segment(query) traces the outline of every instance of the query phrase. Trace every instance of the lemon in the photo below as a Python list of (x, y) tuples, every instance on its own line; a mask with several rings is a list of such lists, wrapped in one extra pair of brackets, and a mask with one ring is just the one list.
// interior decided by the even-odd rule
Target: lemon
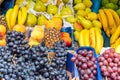
[(97, 14), (94, 12), (89, 12), (87, 16), (87, 19), (90, 20), (94, 20), (98, 19)]

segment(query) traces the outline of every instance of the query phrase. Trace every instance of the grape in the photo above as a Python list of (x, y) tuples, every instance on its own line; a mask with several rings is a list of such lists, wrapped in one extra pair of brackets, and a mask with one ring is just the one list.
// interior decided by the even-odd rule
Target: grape
[(86, 74), (83, 75), (85, 76), (83, 76), (85, 80), (86, 80), (90, 77)]
[(97, 74), (96, 70), (93, 70), (93, 74), (96, 75)]
[(118, 58), (114, 58), (114, 62), (117, 63), (119, 62), (119, 59)]
[(103, 62), (105, 59), (104, 57), (100, 56), (99, 59), (99, 61)]
[(99, 62), (100, 67), (103, 66), (103, 62)]
[(106, 66), (108, 66), (108, 64), (107, 60), (104, 60), (103, 64)]
[(82, 64), (82, 69), (86, 69), (87, 68), (87, 64), (85, 63)]
[(72, 60), (74, 63), (76, 61), (76, 57), (72, 57), (71, 61)]
[(112, 68), (108, 66), (108, 72), (111, 73), (113, 72)]
[(114, 67), (112, 68), (114, 72), (116, 72), (118, 68), (116, 67)]
[(114, 73), (112, 73), (111, 76), (112, 79), (116, 78), (116, 74)]
[(113, 61), (111, 60), (113, 59), (109, 58), (107, 60), (109, 63)]
[(102, 72), (106, 71), (106, 66), (101, 66), (101, 70)]
[(109, 54), (110, 52), (109, 48), (108, 50), (105, 51), (105, 54)]
[(109, 49), (111, 53), (114, 53), (115, 51), (115, 49), (113, 48), (111, 48)]
[(84, 58), (83, 58), (80, 60), (84, 63), (86, 63), (88, 61)]
[(104, 58), (108, 59), (106, 58), (108, 58), (108, 54), (104, 54), (104, 56), (103, 54)]
[(105, 77), (110, 75), (109, 74), (107, 71), (106, 71), (104, 71), (103, 74)]

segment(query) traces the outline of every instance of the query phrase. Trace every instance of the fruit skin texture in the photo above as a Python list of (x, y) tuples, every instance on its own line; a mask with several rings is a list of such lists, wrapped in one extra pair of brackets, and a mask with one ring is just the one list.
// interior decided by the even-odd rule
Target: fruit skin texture
[(33, 26), (37, 23), (37, 19), (35, 15), (31, 13), (29, 13), (27, 17), (26, 25), (29, 26)]
[(76, 41), (79, 41), (80, 32), (78, 31), (74, 31), (74, 36)]
[(39, 31), (32, 31), (31, 35), (31, 39), (35, 40), (39, 42), (44, 38), (44, 33)]
[(110, 30), (109, 30), (107, 18), (103, 10), (101, 8), (99, 11), (99, 15), (101, 20), (99, 21), (102, 21), (103, 28), (106, 33), (107, 36), (110, 37)]
[(101, 30), (102, 26), (101, 22), (97, 20), (93, 20), (92, 23), (93, 23), (93, 27), (100, 28)]
[(94, 12), (89, 12), (87, 15), (87, 19), (93, 21), (91, 20), (96, 20), (98, 18), (96, 13)]
[(43, 2), (39, 1), (41, 0), (36, 0), (36, 3), (34, 7), (34, 10), (40, 12), (45, 12), (46, 11), (46, 7)]
[(116, 52), (119, 53), (120, 53), (120, 43), (115, 49)]
[(0, 46), (6, 46), (6, 41), (7, 40), (4, 39), (0, 40)]
[(34, 46), (38, 46), (39, 44), (40, 43), (34, 40), (30, 40), (29, 43), (30, 47)]
[(109, 10), (113, 16), (113, 17), (115, 21), (117, 27), (120, 23), (119, 14), (118, 16), (117, 12), (113, 11), (115, 10), (110, 9)]
[(68, 6), (63, 6), (62, 10), (60, 11), (60, 15), (63, 16), (72, 15), (72, 11), (70, 7)]
[(96, 29), (95, 34), (96, 34), (95, 38), (96, 36), (96, 44), (95, 49), (97, 54), (99, 54), (101, 49), (102, 49), (104, 42), (104, 40), (99, 30)]
[(8, 11), (6, 13), (6, 20), (8, 27), (9, 30), (13, 30), (12, 29), (10, 22), (11, 23), (10, 21), (12, 12), (13, 12), (13, 9), (12, 8), (8, 9)]
[(10, 16), (11, 16), (10, 19), (10, 23), (12, 29), (16, 23), (17, 19), (17, 18), (19, 7), (18, 5), (15, 5), (12, 12)]
[(90, 43), (91, 47), (95, 48), (96, 44), (96, 38), (95, 34), (96, 36), (95, 32), (95, 28), (91, 28), (90, 31)]
[(74, 29), (74, 30), (79, 31), (81, 31), (83, 28), (81, 24), (76, 21), (73, 25)]
[(55, 5), (49, 4), (47, 8), (47, 12), (50, 14), (54, 14), (53, 15), (57, 13), (58, 13), (58, 7)]
[(104, 11), (107, 17), (108, 23), (108, 25), (110, 29), (110, 33), (113, 34), (114, 33), (116, 29), (116, 25), (111, 12), (110, 13), (109, 9), (104, 9)]
[(53, 17), (51, 20), (47, 21), (46, 26), (47, 30), (49, 28), (54, 28), (58, 30), (61, 30), (62, 26), (62, 19), (58, 17)]
[[(25, 24), (25, 22), (27, 18), (27, 8), (26, 7), (22, 7), (19, 11), (20, 11), (18, 14), (18, 24), (23, 24), (21, 25)], [(20, 19), (19, 20), (19, 18), (20, 18)]]
[(61, 33), (62, 38), (61, 39), (65, 42), (67, 47), (71, 46), (72, 44), (72, 40), (69, 34), (70, 33), (64, 32)]
[(26, 27), (24, 25), (18, 24), (14, 26), (13, 29), (15, 31), (25, 33), (26, 31)]
[(41, 14), (38, 18), (38, 22), (37, 20), (38, 25), (45, 25), (48, 20), (45, 16)]
[(110, 39), (110, 44), (112, 44), (116, 41), (120, 34), (120, 25), (119, 25), (116, 30), (112, 35)]
[(38, 25), (36, 25), (33, 29), (33, 31), (39, 31), (44, 33), (44, 28)]
[(84, 3), (79, 3), (74, 6), (74, 10), (84, 10), (86, 7)]
[(6, 27), (4, 25), (0, 25), (0, 32), (3, 33), (4, 36), (6, 32)]

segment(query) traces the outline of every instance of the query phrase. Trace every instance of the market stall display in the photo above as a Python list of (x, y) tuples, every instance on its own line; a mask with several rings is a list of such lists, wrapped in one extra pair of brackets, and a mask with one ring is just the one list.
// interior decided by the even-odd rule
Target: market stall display
[[(120, 15), (119, 6), (120, 0), (12, 0), (6, 1), (4, 0), (0, 5), (0, 64), (0, 78), (7, 80), (75, 80), (120, 80), (119, 60), (120, 54), (119, 56), (120, 50)], [(104, 49), (109, 48), (104, 51)]]

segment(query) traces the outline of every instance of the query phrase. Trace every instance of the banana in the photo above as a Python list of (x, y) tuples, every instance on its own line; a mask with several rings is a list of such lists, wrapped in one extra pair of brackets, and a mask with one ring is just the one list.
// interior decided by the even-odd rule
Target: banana
[(85, 46), (90, 46), (90, 37), (89, 30), (85, 29), (83, 31), (84, 45)]
[(110, 39), (110, 44), (112, 44), (116, 41), (120, 34), (120, 25), (119, 25), (116, 30), (112, 35)]
[(10, 17), (12, 16), (10, 16), (12, 13), (13, 9), (11, 8), (7, 10), (9, 11), (6, 12), (6, 20), (8, 27), (9, 30), (12, 30), (10, 23)]
[(103, 10), (101, 9), (100, 8), (99, 13), (100, 17), (102, 22), (103, 28), (106, 33), (107, 36), (110, 37), (110, 31), (109, 30), (107, 18)]
[(113, 17), (115, 21), (117, 27), (120, 23), (119, 15), (114, 11), (114, 10), (110, 9), (109, 10), (113, 16)]
[(99, 30), (96, 29), (95, 32), (96, 37), (95, 35), (96, 39), (96, 44), (95, 49), (97, 54), (99, 54), (101, 49), (102, 49), (104, 41), (103, 37), (102, 36), (102, 35)]
[(22, 13), (22, 17), (21, 24), (24, 24), (27, 18), (27, 8), (26, 7), (22, 7), (21, 9)]
[(116, 26), (113, 16), (109, 10), (110, 9), (104, 9), (104, 11), (107, 17), (108, 23), (109, 29), (110, 27), (110, 32), (112, 35), (115, 31), (116, 30)]
[(102, 22), (102, 20), (100, 14), (97, 14), (99, 21)]
[(95, 34), (95, 28), (92, 28), (88, 31), (90, 31), (90, 43), (91, 47), (95, 48), (96, 41)]
[(120, 43), (120, 36), (116, 41), (114, 45), (115, 45), (115, 48), (117, 48), (117, 47)]
[(110, 44), (110, 47), (115, 48), (115, 44)]
[(79, 35), (79, 39), (78, 43), (79, 41), (79, 46), (85, 46), (84, 41), (84, 33), (83, 32), (85, 31), (82, 30)]
[(13, 28), (16, 23), (18, 13), (19, 7), (18, 5), (15, 5), (12, 12), (10, 22), (11, 28)]
[(21, 24), (22, 17), (22, 13), (21, 8), (18, 13), (18, 24)]

